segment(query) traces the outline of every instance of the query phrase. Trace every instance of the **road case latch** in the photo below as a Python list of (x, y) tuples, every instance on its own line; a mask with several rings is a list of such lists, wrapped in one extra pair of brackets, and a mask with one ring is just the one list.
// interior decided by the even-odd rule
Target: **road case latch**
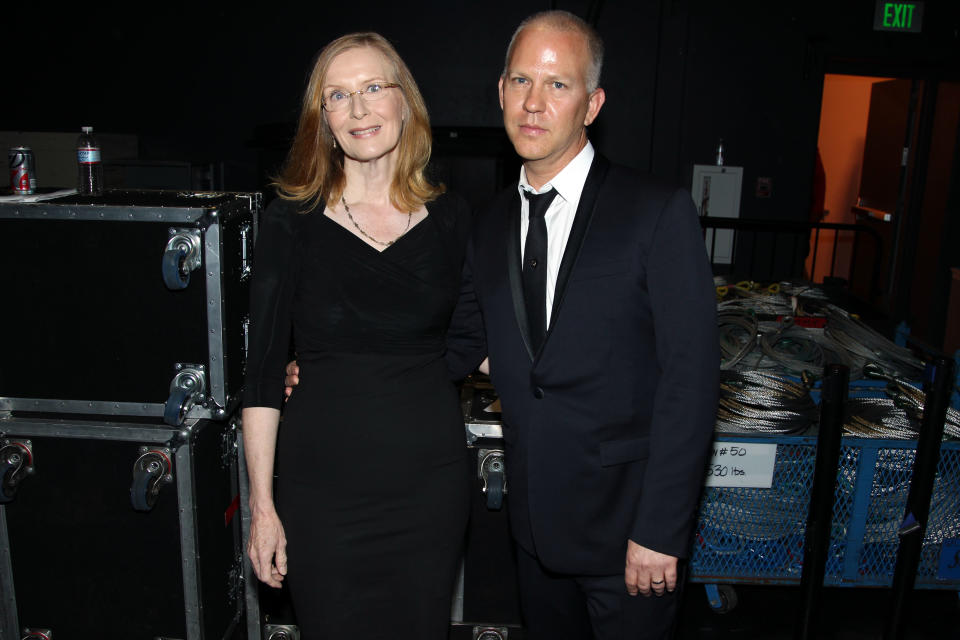
[(176, 366), (177, 373), (171, 382), (169, 389), (170, 393), (164, 409), (164, 422), (173, 426), (179, 426), (184, 420), (192, 407), (196, 404), (202, 404), (205, 399), (206, 386), (206, 375), (204, 365), (179, 363)]
[(156, 502), (159, 492), (163, 485), (172, 482), (173, 478), (171, 471), (172, 462), (171, 449), (167, 448), (149, 448), (144, 446), (139, 448), (139, 456), (133, 465), (133, 479), (130, 490), (131, 501), (134, 509), (138, 511), (150, 511)]
[(241, 267), (240, 274), (240, 278), (241, 282), (249, 278), (252, 272), (253, 238), (253, 232), (251, 224), (245, 222), (240, 228)]
[(244, 316), (241, 322), (241, 327), (243, 338), (243, 359), (242, 357), (244, 375), (246, 373), (246, 364), (249, 352), (250, 324), (250, 320), (249, 316)]
[(0, 503), (7, 503), (13, 500), (20, 482), (28, 475), (34, 473), (33, 461), (32, 444), (31, 440), (13, 440), (5, 439), (0, 441)]
[(162, 259), (162, 272), (163, 280), (168, 289), (175, 290), (185, 289), (189, 285), (191, 272), (201, 266), (201, 233), (199, 229), (187, 228), (169, 228), (169, 238)]
[(243, 574), (244, 564), (244, 555), (236, 555), (227, 576), (227, 587), (228, 601), (232, 607), (244, 597), (245, 587), (245, 582)]
[(225, 429), (221, 434), (220, 451), (220, 464), (222, 469), (227, 470), (231, 468), (235, 463), (237, 459), (238, 446), (236, 428), (234, 424), (231, 424), (230, 428)]
[(478, 454), (478, 475), (483, 481), (483, 491), (487, 497), (487, 509), (492, 510), (498, 510), (502, 507), (503, 495), (507, 492), (505, 474), (504, 452), (500, 449), (479, 449)]

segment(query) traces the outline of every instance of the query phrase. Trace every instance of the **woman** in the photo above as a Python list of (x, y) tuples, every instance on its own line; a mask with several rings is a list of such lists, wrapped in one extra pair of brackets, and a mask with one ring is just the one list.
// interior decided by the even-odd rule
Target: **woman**
[[(442, 359), (445, 332), (457, 295), (469, 216), (466, 205), (423, 177), (431, 146), (429, 122), (421, 94), (396, 50), (377, 33), (356, 33), (334, 40), (317, 57), (307, 89), (297, 132), (285, 166), (275, 185), (279, 196), (264, 213), (257, 245), (251, 294), (251, 340), (243, 415), (243, 430), (250, 484), (251, 530), (248, 549), (257, 577), (276, 588), (287, 578), (303, 638), (393, 638), (398, 633), (419, 639), (446, 638), (454, 576), (465, 530), (468, 505), (468, 476), (460, 405)], [(285, 409), (282, 431), (278, 427), (283, 396), (283, 367), (289, 355), (291, 328), (302, 380)], [(274, 505), (272, 482), (275, 451), (279, 478)]]

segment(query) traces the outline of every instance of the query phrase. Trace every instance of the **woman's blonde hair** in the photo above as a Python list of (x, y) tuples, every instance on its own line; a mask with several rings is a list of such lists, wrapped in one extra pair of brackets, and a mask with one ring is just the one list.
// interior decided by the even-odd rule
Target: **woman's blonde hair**
[(398, 145), (398, 159), (390, 190), (391, 203), (400, 211), (413, 212), (445, 191), (443, 185), (433, 185), (426, 178), (425, 169), (430, 158), (432, 142), (428, 113), (422, 96), (409, 70), (393, 46), (381, 35), (370, 31), (345, 35), (329, 43), (317, 56), (304, 97), (298, 127), (287, 158), (279, 176), (273, 178), (272, 184), (281, 198), (306, 203), (305, 211), (310, 211), (322, 200), (337, 202), (345, 189), (344, 156), (324, 118), (322, 103), (322, 92), (331, 63), (340, 54), (352, 48), (369, 47), (382, 53), (392, 65), (395, 77), (389, 80), (398, 84), (404, 100), (406, 116)]

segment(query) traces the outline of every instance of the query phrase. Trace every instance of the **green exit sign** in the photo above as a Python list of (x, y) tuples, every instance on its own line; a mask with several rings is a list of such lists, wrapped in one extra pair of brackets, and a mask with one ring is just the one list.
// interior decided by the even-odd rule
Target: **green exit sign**
[(922, 31), (923, 2), (901, 2), (882, 0), (877, 0), (876, 5), (874, 23), (874, 30), (918, 33)]

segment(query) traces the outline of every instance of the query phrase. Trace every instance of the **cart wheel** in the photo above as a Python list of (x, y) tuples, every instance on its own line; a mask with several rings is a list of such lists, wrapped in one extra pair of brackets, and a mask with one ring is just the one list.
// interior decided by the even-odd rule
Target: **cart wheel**
[(504, 482), (503, 471), (491, 471), (488, 473), (486, 490), (487, 500), (487, 510), (497, 510), (501, 509), (503, 500), (503, 486)]
[(150, 482), (156, 476), (146, 471), (138, 471), (134, 473), (134, 478), (130, 490), (131, 501), (133, 508), (137, 511), (145, 512), (151, 510), (156, 500), (156, 496), (150, 494)]
[(713, 612), (719, 614), (724, 614), (729, 612), (736, 608), (738, 601), (737, 595), (735, 589), (730, 585), (724, 585), (706, 584), (705, 588), (709, 604)]
[(183, 264), (187, 256), (187, 252), (183, 247), (175, 249), (171, 249), (164, 252), (162, 260), (162, 272), (163, 280), (168, 289), (173, 290), (185, 289), (189, 285), (190, 277), (189, 272), (184, 273)]

